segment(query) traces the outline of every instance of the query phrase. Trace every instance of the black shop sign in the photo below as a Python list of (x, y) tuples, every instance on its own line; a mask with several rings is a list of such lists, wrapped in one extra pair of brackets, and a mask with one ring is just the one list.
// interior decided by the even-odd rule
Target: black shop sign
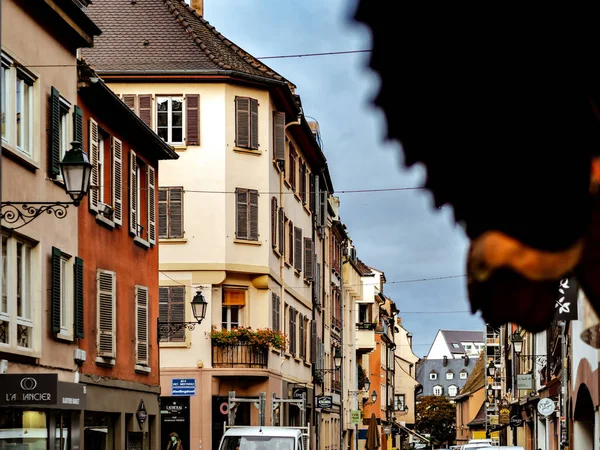
[(0, 375), (0, 406), (25, 405), (57, 405), (57, 401), (58, 375), (48, 373), (40, 374), (29, 373), (25, 374), (6, 374)]

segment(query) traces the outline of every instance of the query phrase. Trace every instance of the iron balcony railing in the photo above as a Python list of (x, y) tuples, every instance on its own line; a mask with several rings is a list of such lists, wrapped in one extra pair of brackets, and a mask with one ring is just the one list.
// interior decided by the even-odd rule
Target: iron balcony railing
[(267, 347), (261, 347), (247, 343), (239, 343), (225, 346), (217, 345), (212, 345), (212, 368), (268, 368), (268, 357), (269, 351)]

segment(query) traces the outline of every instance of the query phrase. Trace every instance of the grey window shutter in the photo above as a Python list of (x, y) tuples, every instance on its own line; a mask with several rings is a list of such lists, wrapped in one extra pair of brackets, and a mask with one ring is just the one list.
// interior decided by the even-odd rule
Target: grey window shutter
[(320, 219), (319, 215), (320, 211), (320, 206), (319, 183), (319, 176), (315, 174), (314, 179), (314, 186), (312, 190), (312, 194), (314, 205), (314, 209), (313, 213), (315, 216), (315, 225), (320, 227)]
[(130, 150), (129, 179), (129, 184), (130, 222), (129, 230), (132, 235), (137, 236), (137, 192), (138, 188), (137, 177), (137, 156), (134, 150)]
[(91, 118), (89, 120), (89, 158), (92, 166), (91, 177), (91, 187), (89, 191), (89, 209), (92, 211), (98, 211), (100, 189), (99, 182), (99, 173), (98, 169), (99, 159), (99, 131), (97, 122)]
[(139, 116), (148, 126), (152, 128), (152, 94), (143, 94), (138, 96), (138, 100)]
[(294, 229), (293, 222), (289, 219), (288, 226), (288, 241), (289, 245), (288, 252), (288, 263), (293, 266), (294, 260)]
[(76, 256), (74, 267), (74, 336), (77, 338), (84, 338), (84, 324), (85, 320), (84, 309), (84, 260)]
[(170, 238), (183, 238), (184, 234), (183, 223), (183, 187), (171, 187), (168, 191), (169, 194), (168, 199), (169, 204), (168, 215), (168, 232)]
[(314, 253), (313, 242), (311, 238), (304, 238), (304, 274), (305, 278), (309, 279), (313, 279), (313, 275)]
[(290, 141), (289, 148), (289, 179), (288, 179), (290, 186), (291, 184), (292, 191), (296, 192), (296, 151), (294, 146)]
[(135, 112), (135, 103), (136, 95), (134, 94), (123, 94), (122, 99), (123, 101), (126, 105), (128, 107)]
[[(274, 153), (274, 160), (285, 162), (285, 113), (281, 112), (273, 112), (273, 131), (274, 139), (273, 137)], [(280, 167), (284, 167), (283, 163)]]
[[(159, 322), (169, 322), (169, 287), (162, 287), (162, 285), (159, 289)], [(168, 341), (168, 337), (159, 335), (159, 342)]]
[(259, 145), (258, 138), (258, 101), (255, 99), (250, 99), (250, 112), (251, 134), (251, 143), (250, 147), (253, 149), (258, 149)]
[(81, 108), (75, 104), (73, 112), (73, 139), (81, 144), (83, 149), (83, 116)]
[(148, 189), (147, 196), (148, 194), (147, 201), (148, 209), (147, 213), (148, 225), (148, 243), (155, 245), (156, 243), (156, 173), (155, 168), (148, 164), (147, 169), (147, 183)]
[(321, 193), (320, 191), (319, 206), (319, 226), (321, 227), (325, 227), (327, 223), (327, 191), (322, 191)]
[(258, 225), (258, 218), (259, 220), (258, 211), (258, 190), (249, 190), (249, 219), (248, 217), (249, 225), (249, 239), (255, 241), (259, 240)]
[(54, 87), (52, 87), (50, 97), (50, 136), (49, 151), (50, 155), (49, 160), (49, 174), (51, 178), (56, 178), (60, 173), (60, 169), (59, 165), (60, 159), (60, 124), (61, 120), (60, 101), (60, 95), (58, 90)]
[(297, 271), (302, 271), (302, 251), (303, 247), (302, 236), (302, 229), (298, 227), (294, 227), (294, 237), (295, 243), (294, 241), (295, 246), (294, 250), (294, 266)]
[(51, 266), (51, 328), (53, 333), (60, 333), (61, 317), (61, 250), (55, 247), (52, 247)]
[(113, 219), (115, 224), (122, 225), (123, 217), (122, 199), (123, 195), (123, 150), (122, 141), (114, 137), (112, 139), (112, 153), (113, 163), (112, 167), (113, 175), (113, 186), (112, 195), (114, 212)]
[(168, 227), (168, 202), (169, 188), (159, 188), (158, 195), (158, 203), (159, 201), (158, 209), (159, 213), (158, 218), (158, 222), (159, 238), (169, 238)]
[(236, 97), (235, 101), (236, 103), (236, 129), (235, 146), (245, 148), (250, 147), (250, 99), (246, 97)]
[(314, 279), (313, 288), (313, 303), (320, 306), (321, 292), (321, 280), (320, 263), (316, 262), (316, 268), (315, 273), (313, 279)]
[(236, 219), (236, 238), (241, 239), (248, 239), (249, 230), (248, 229), (248, 189), (236, 188), (236, 202), (237, 206)]
[(310, 173), (309, 176), (309, 209), (314, 216), (315, 212), (315, 193), (314, 195), (315, 187), (315, 177), (313, 173)]
[(200, 135), (199, 137), (200, 128), (199, 117), (200, 119), (199, 98), (199, 94), (188, 94), (186, 97), (186, 123), (187, 127), (186, 134), (186, 145), (200, 145)]
[(279, 208), (278, 215), (278, 221), (279, 253), (284, 257), (285, 255), (285, 217), (284, 208)]
[(311, 352), (310, 356), (311, 358), (310, 362), (314, 365), (317, 361), (317, 353), (318, 349), (317, 344), (317, 322), (315, 321), (311, 321), (310, 324), (310, 329), (311, 327), (310, 334)]
[(271, 238), (272, 248), (277, 248), (277, 235), (278, 215), (277, 198), (273, 195), (271, 203)]
[[(170, 287), (169, 310), (169, 321), (176, 322), (185, 322), (185, 286), (174, 286)], [(181, 342), (185, 341), (185, 328), (173, 334), (169, 339), (172, 342)]]

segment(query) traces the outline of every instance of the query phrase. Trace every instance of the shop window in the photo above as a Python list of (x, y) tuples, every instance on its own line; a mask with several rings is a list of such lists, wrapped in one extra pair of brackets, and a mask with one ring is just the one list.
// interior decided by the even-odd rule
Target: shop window
[(48, 422), (46, 412), (42, 411), (35, 411), (9, 408), (3, 410), (0, 419), (0, 449), (30, 449), (47, 448)]

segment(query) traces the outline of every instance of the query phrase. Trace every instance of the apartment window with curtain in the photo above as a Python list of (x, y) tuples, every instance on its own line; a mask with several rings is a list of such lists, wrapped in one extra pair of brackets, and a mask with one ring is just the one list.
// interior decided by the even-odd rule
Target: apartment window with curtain
[(247, 289), (243, 288), (225, 287), (223, 291), (222, 316), (222, 328), (229, 330), (240, 327), (242, 324), (241, 310), (245, 305), (246, 301)]

